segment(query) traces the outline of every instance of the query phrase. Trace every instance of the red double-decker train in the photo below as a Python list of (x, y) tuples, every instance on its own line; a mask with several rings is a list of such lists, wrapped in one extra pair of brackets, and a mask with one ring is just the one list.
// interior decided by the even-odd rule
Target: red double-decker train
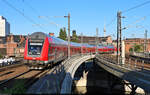
[[(26, 43), (25, 45), (24, 58), (27, 62), (27, 63), (31, 70), (32, 69), (43, 69), (43, 68), (53, 64), (54, 63), (58, 63), (56, 62), (66, 59), (68, 55), (68, 42), (52, 36), (50, 36), (44, 33), (40, 32), (36, 32), (27, 37)], [(70, 54), (71, 56), (76, 54), (85, 53), (95, 53), (96, 51), (96, 47), (91, 45), (85, 44), (83, 44), (71, 42), (70, 45)], [(114, 46), (106, 47), (108, 46), (102, 47), (103, 46), (98, 46), (98, 51), (99, 53), (106, 52), (111, 52), (111, 53), (115, 51), (116, 50)]]

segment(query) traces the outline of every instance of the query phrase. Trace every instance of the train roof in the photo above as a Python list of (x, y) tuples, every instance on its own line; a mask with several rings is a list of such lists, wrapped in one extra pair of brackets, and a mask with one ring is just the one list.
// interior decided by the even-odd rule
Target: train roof
[[(114, 48), (116, 46), (112, 45), (98, 45), (98, 48)], [(96, 47), (96, 45), (91, 45), (94, 47)]]
[(34, 39), (45, 39), (45, 38), (50, 36), (42, 32), (36, 32), (32, 33), (30, 36), (29, 34), (29, 38)]
[[(32, 33), (30, 36), (29, 34), (29, 38), (34, 39), (45, 39), (47, 37), (51, 38), (51, 42), (56, 44), (67, 45), (68, 45), (68, 42), (59, 38), (53, 36), (49, 36), (49, 35), (42, 32), (36, 32)], [(97, 47), (94, 45), (90, 45), (86, 43), (81, 44), (81, 43), (70, 42), (71, 47), (72, 46), (81, 47), (81, 45), (85, 47)], [(114, 48), (114, 46), (112, 45), (98, 45), (98, 48)]]
[[(52, 42), (56, 44), (68, 45), (68, 42), (59, 38), (52, 36), (51, 39), (52, 37)], [(80, 43), (70, 42), (70, 43), (71, 46), (75, 46), (80, 47), (82, 45)]]
[(67, 45), (67, 42), (59, 38), (57, 38), (53, 36), (49, 38), (52, 38), (52, 43), (58, 44)]
[(108, 46), (106, 47), (108, 48), (114, 48), (116, 46), (110, 45)]
[(80, 47), (82, 45), (79, 43), (71, 42), (71, 45), (74, 46)]

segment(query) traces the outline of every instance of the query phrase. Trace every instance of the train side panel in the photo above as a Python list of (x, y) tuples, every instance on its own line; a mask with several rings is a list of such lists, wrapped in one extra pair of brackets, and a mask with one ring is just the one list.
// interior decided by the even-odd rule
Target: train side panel
[(43, 61), (48, 61), (48, 56), (49, 50), (48, 52), (49, 48), (49, 42), (47, 37), (44, 42), (43, 47), (41, 54), (40, 60)]

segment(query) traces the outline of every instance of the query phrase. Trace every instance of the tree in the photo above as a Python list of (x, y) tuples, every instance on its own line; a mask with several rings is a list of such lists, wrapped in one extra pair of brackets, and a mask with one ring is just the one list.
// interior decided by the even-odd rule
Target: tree
[(0, 53), (0, 59), (3, 58), (3, 57)]
[(143, 50), (143, 46), (141, 45), (136, 45), (136, 44), (128, 50), (131, 52), (134, 52), (132, 51), (137, 52), (142, 52)]
[(134, 49), (136, 53), (137, 52), (142, 52), (143, 50), (142, 45), (135, 45)]
[(71, 41), (74, 42), (78, 42), (78, 39), (76, 34), (76, 30), (73, 30), (72, 33), (72, 37)]
[(67, 37), (66, 30), (65, 28), (61, 28), (59, 34), (59, 38), (65, 40), (66, 40)]
[(63, 31), (65, 40), (67, 40), (67, 36), (66, 29), (64, 26), (63, 30), (64, 29)]
[(133, 52), (133, 47), (129, 49), (129, 52)]

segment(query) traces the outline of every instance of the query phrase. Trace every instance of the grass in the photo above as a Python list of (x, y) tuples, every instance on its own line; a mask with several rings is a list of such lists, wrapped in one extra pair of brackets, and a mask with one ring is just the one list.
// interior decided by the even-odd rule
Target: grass
[(4, 88), (4, 91), (3, 89), (2, 93), (9, 94), (25, 94), (26, 90), (25, 88), (25, 84), (24, 80), (20, 80), (15, 82), (13, 87), (11, 88)]

